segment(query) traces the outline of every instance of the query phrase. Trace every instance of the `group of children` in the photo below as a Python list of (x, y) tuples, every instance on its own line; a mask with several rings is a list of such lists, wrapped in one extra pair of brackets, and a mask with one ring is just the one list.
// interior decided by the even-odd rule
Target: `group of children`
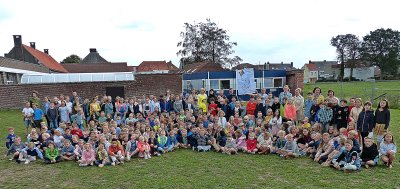
[[(377, 165), (381, 158), (386, 166), (391, 168), (396, 154), (396, 147), (393, 137), (384, 125), (377, 134), (379, 143), (375, 144), (372, 133), (375, 129), (375, 118), (370, 115), (371, 103), (365, 103), (356, 120), (348, 120), (350, 116), (344, 100), (335, 118), (339, 121), (345, 117), (345, 123), (337, 122), (333, 124), (331, 120), (326, 120), (326, 115), (319, 113), (327, 108), (317, 102), (320, 108), (307, 107), (306, 99), (304, 120), (297, 120), (297, 115), (290, 115), (289, 119), (280, 115), (279, 107), (275, 107), (278, 100), (269, 105), (269, 101), (260, 107), (268, 107), (264, 114), (258, 106), (260, 102), (256, 103), (254, 112), (250, 114), (240, 115), (247, 108), (237, 106), (236, 99), (233, 95), (233, 111), (229, 112), (228, 107), (215, 106), (214, 98), (211, 100), (208, 112), (202, 109), (195, 111), (190, 108), (185, 108), (178, 111), (145, 113), (131, 111), (126, 117), (116, 117), (117, 112), (106, 113), (102, 110), (97, 117), (96, 113), (88, 119), (84, 118), (86, 124), (74, 121), (61, 121), (50, 126), (44, 122), (30, 130), (26, 143), (22, 142), (21, 138), (16, 136), (13, 128), (9, 128), (6, 145), (10, 159), (27, 164), (39, 158), (48, 164), (57, 163), (63, 161), (76, 161), (79, 166), (95, 166), (118, 165), (130, 160), (135, 157), (147, 159), (174, 151), (179, 148), (195, 150), (199, 152), (214, 151), (230, 155), (240, 152), (263, 155), (268, 154), (276, 154), (283, 158), (295, 158), (301, 156), (306, 156), (324, 166), (331, 166), (337, 169), (349, 171), (358, 170), (363, 166), (367, 168)], [(204, 102), (208, 99), (203, 96), (191, 96)], [(378, 108), (387, 109), (388, 105), (385, 100)], [(24, 110), (24, 117), (32, 116), (33, 112)], [(226, 96), (221, 98), (227, 102), (221, 102), (228, 106), (230, 103)], [(227, 113), (232, 115), (225, 118)], [(290, 102), (284, 106), (291, 106)], [(53, 107), (56, 102), (51, 102)], [(310, 118), (306, 117), (309, 112)]]

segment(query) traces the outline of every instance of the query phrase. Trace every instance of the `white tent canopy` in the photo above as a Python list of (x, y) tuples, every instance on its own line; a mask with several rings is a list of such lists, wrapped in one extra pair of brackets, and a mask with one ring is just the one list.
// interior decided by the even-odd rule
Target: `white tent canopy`
[(89, 82), (112, 81), (133, 81), (134, 79), (134, 74), (131, 72), (116, 72), (114, 73), (72, 73), (50, 74), (23, 74), (21, 79), (21, 83), (24, 84), (30, 84), (51, 83), (62, 83), (85, 82)]

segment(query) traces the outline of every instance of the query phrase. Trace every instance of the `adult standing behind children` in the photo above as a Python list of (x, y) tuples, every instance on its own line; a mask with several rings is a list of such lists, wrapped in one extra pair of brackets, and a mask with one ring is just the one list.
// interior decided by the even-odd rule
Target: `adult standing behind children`
[(316, 87), (313, 89), (314, 99), (318, 100), (317, 101), (317, 104), (320, 104), (324, 102), (324, 96), (322, 95), (322, 91), (320, 87)]
[[(206, 101), (207, 99), (207, 95), (205, 93), (205, 89), (203, 88), (200, 89), (200, 94), (197, 95), (199, 109), (201, 107), (207, 107)], [(205, 113), (208, 111), (205, 109), (203, 109), (203, 112)]]
[(304, 98), (301, 94), (301, 90), (302, 89), (298, 88), (295, 90), (294, 103), (294, 104), (296, 108), (296, 122), (299, 122), (303, 120), (304, 118)]

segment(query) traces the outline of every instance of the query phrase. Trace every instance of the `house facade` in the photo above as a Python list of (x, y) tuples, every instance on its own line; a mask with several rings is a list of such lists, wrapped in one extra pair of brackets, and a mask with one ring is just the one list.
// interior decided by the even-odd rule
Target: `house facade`
[(318, 79), (318, 71), (315, 65), (316, 64), (305, 64), (302, 68), (304, 71), (304, 83), (315, 83)]

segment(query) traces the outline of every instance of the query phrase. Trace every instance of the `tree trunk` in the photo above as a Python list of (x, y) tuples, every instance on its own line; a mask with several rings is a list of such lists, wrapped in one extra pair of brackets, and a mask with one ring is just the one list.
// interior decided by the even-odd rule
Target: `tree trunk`
[(353, 65), (350, 69), (350, 74), (349, 81), (351, 81), (353, 76), (353, 68), (354, 70)]
[(344, 79), (344, 52), (341, 52), (341, 58), (340, 73), (340, 81), (343, 81)]

